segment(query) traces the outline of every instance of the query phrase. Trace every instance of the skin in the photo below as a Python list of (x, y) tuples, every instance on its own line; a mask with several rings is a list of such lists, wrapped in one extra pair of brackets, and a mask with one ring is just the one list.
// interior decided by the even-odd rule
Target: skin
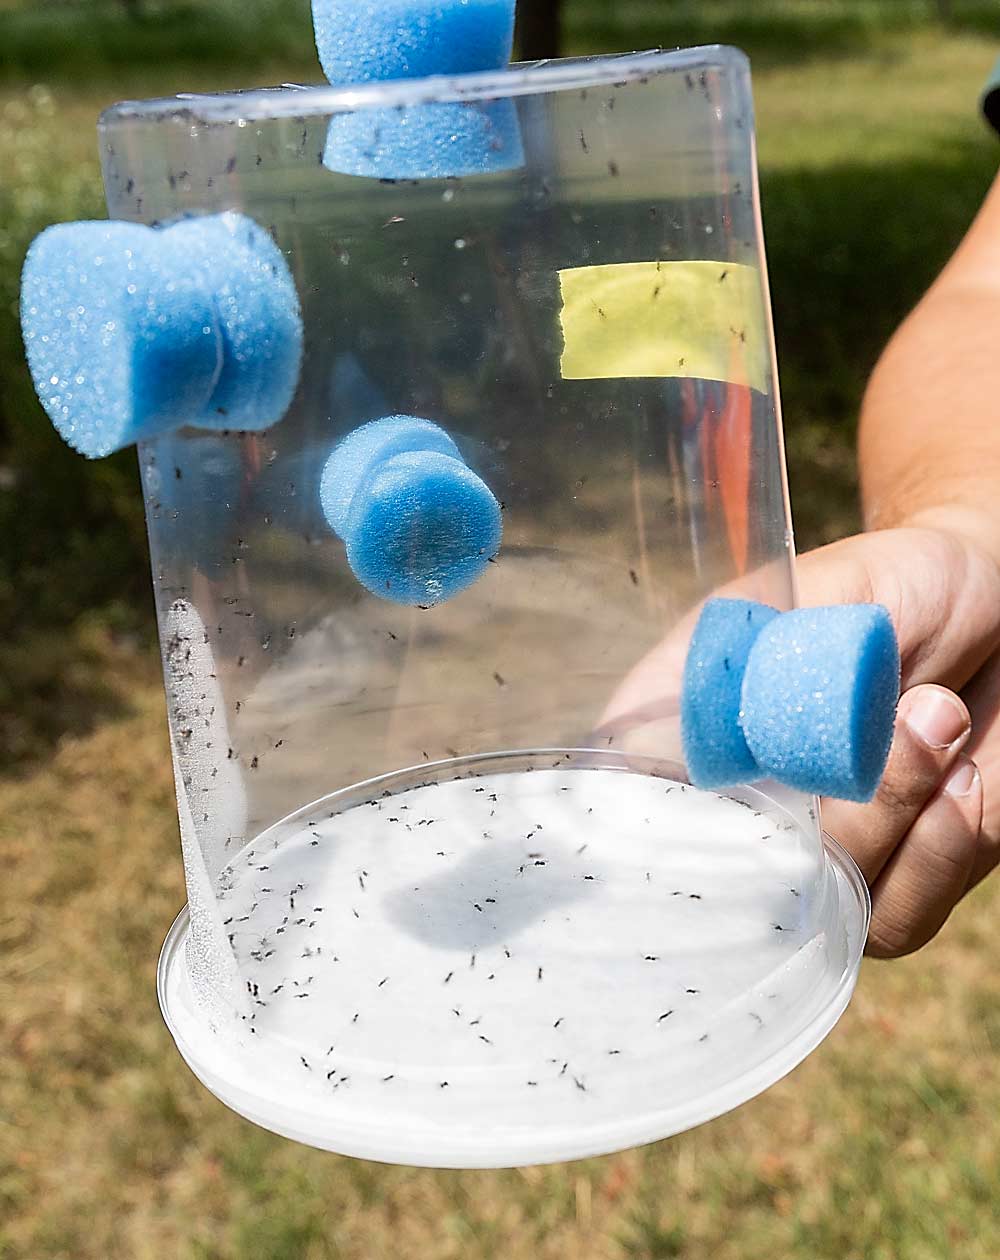
[[(803, 589), (818, 599), (818, 585), (837, 583), (840, 598), (874, 598), (890, 607), (902, 647), (905, 690), (889, 765), (876, 801), (861, 808), (831, 802), (825, 810), (826, 825), (841, 835), (868, 877), (876, 910), (869, 952), (887, 958), (911, 952), (931, 939), (966, 892), (1000, 863), (1000, 436), (996, 415), (1000, 373), (994, 338), (1000, 325), (1000, 178), (952, 260), (888, 346), (871, 379), (862, 410), (859, 452), (866, 534), (809, 556), (803, 567)], [(963, 718), (960, 735), (946, 748), (931, 748), (910, 727), (918, 707), (936, 700), (951, 701)]]
[[(889, 609), (900, 641), (903, 691), (887, 768), (874, 800), (864, 805), (824, 801), (823, 826), (851, 851), (872, 891), (873, 917), (867, 952), (883, 959), (911, 953), (932, 939), (967, 892), (1000, 864), (1000, 354), (1000, 177), (957, 253), (887, 348), (870, 380), (861, 417), (859, 455), (866, 532), (804, 555), (797, 564), (802, 605), (877, 601)], [(634, 670), (610, 703), (598, 735), (612, 735), (618, 748), (629, 748), (630, 736), (676, 726), (677, 685), (696, 612)], [(721, 594), (759, 595), (744, 584)]]

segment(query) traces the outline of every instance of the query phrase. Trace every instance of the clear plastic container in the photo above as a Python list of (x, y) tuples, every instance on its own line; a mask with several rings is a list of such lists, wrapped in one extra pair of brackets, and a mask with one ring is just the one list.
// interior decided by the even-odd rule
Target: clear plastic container
[[(716, 48), (516, 67), (501, 73), (345, 89), (296, 88), (118, 106), (101, 120), (110, 215), (145, 223), (236, 209), (268, 229), (287, 259), (301, 298), (306, 346), (299, 389), (287, 418), (265, 433), (176, 432), (140, 448), (189, 896), (160, 961), (160, 1003), (183, 1055), (211, 1091), (254, 1122), (308, 1143), (367, 1158), (441, 1166), (498, 1166), (581, 1157), (661, 1138), (732, 1108), (790, 1071), (831, 1029), (852, 992), (867, 926), (867, 893), (853, 862), (820, 832), (813, 801), (767, 784), (719, 796), (687, 785), (677, 716), (679, 675), (692, 608), (723, 587), (783, 608), (794, 604), (793, 559), (757, 186), (749, 70), (742, 53)], [(363, 588), (320, 509), (319, 476), (334, 445), (366, 420), (399, 413), (439, 423), (503, 506), (503, 547), (474, 585), (432, 608), (401, 607)], [(505, 110), (523, 153), (483, 174), (413, 180), (336, 173), (329, 139), (375, 112), (401, 120), (455, 101), (470, 109)]]

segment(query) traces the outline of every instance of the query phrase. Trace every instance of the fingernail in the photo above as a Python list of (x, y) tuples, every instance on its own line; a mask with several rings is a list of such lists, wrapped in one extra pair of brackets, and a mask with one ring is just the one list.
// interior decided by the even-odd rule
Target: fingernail
[(967, 729), (968, 721), (966, 714), (957, 701), (944, 691), (934, 691), (923, 695), (906, 716), (906, 723), (912, 732), (930, 748), (938, 750), (946, 748), (955, 742)]
[(969, 796), (978, 778), (978, 771), (976, 765), (968, 759), (964, 759), (953, 770), (946, 780), (943, 789), (945, 793), (954, 798)]

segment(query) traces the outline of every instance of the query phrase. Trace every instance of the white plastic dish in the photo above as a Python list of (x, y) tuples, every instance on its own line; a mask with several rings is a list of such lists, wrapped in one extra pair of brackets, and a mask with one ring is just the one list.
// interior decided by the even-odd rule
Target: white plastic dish
[(854, 989), (871, 911), (867, 888), (851, 857), (828, 836), (821, 857), (790, 815), (758, 790), (724, 798), (663, 777), (566, 753), (497, 754), (386, 776), (313, 804), (259, 836), (220, 876), (219, 901), (247, 989), (244, 1010), (222, 1029), (195, 999), (186, 954), (188, 911), (177, 918), (159, 961), (159, 996), (166, 1022), (191, 1070), (229, 1107), (267, 1129), (314, 1146), (367, 1159), (436, 1167), (502, 1167), (585, 1158), (661, 1139), (723, 1114), (766, 1089), (803, 1060), (834, 1027)]

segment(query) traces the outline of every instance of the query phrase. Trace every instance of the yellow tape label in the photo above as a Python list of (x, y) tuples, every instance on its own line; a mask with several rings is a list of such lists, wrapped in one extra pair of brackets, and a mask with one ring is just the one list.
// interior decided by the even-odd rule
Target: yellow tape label
[(659, 378), (676, 377), (721, 381), (750, 387), (764, 393), (768, 389), (769, 357), (761, 279), (756, 268), (741, 264), (706, 261), (653, 261), (566, 269), (559, 272), (563, 304), (561, 315), (564, 343), (561, 366), (563, 379)]

